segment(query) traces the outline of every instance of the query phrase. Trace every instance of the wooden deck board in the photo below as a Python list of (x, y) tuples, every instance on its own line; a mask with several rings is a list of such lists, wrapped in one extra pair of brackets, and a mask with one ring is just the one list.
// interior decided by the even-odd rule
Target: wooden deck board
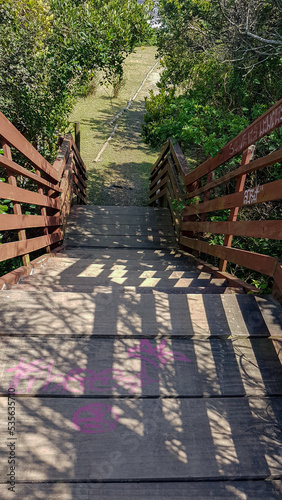
[[(262, 398), (172, 399), (115, 399), (59, 398), (16, 398), (16, 425), (17, 481), (67, 481), (73, 479), (79, 482), (93, 480), (197, 480), (250, 479), (274, 477), (281, 474), (281, 458), (282, 435), (277, 420), (281, 417), (282, 403), (281, 398)], [(0, 398), (0, 427), (3, 436), (7, 433), (7, 398)], [(3, 478), (7, 472), (7, 443), (4, 439), (1, 443), (0, 473)]]
[[(180, 483), (178, 482), (163, 482), (97, 483), (55, 483), (51, 484), (41, 483), (30, 483), (26, 484), (18, 483), (17, 488), (18, 497), (27, 500), (41, 499), (58, 500), (176, 500), (280, 500), (282, 495), (282, 482), (279, 480), (267, 480), (247, 481), (242, 480), (238, 481), (216, 481), (208, 482), (204, 481), (198, 482), (189, 481)], [(11, 498), (15, 498), (13, 492), (8, 492), (6, 485), (0, 484), (0, 495), (3, 500), (8, 500)]]
[[(152, 397), (165, 396), (200, 397), (277, 395), (282, 394), (282, 368), (273, 341), (269, 339), (233, 339), (186, 340), (168, 339), (159, 340), (107, 339), (84, 339), (46, 338), (43, 344), (40, 337), (31, 337), (17, 338), (3, 337), (1, 341), (0, 366), (0, 395), (5, 395), (10, 384), (16, 387), (17, 394), (98, 397), (102, 395), (107, 396)], [(162, 347), (169, 355), (157, 359)], [(26, 369), (26, 375), (19, 375), (20, 371)]]
[[(1, 291), (0, 314), (0, 335), (69, 335), (76, 336), (86, 335), (129, 336), (154, 337), (160, 334), (172, 336), (201, 336), (206, 337), (213, 336), (217, 337), (226, 336), (270, 336), (269, 331), (253, 296), (227, 295), (196, 295), (156, 293), (135, 294), (135, 289), (105, 288), (101, 287), (99, 292), (93, 293), (54, 292), (50, 291), (22, 292), (15, 290)], [(246, 299), (247, 316), (244, 312), (241, 296)]]
[(165, 237), (151, 235), (145, 236), (114, 236), (92, 235), (88, 236), (81, 233), (74, 233), (70, 234), (67, 234), (65, 240), (66, 247), (94, 247), (117, 248), (135, 248), (154, 249), (174, 247), (176, 243), (175, 238), (171, 236)]
[(170, 236), (174, 236), (175, 232), (171, 224), (156, 224), (152, 225), (148, 224), (141, 225), (141, 224), (132, 223), (131, 225), (127, 224), (104, 224), (94, 223), (89, 222), (83, 224), (83, 229), (81, 226), (81, 221), (76, 222), (72, 221), (67, 227), (66, 235), (77, 233), (85, 235), (105, 235), (126, 236), (131, 235), (140, 236), (149, 235)]

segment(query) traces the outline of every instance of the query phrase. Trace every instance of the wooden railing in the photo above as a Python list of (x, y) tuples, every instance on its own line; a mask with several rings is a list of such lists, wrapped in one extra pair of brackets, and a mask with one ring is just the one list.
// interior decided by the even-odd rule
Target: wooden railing
[[(282, 161), (282, 149), (276, 150), (265, 156), (252, 161), (255, 143), (282, 125), (282, 99), (276, 104), (225, 146), (218, 155), (207, 160), (191, 172), (179, 145), (173, 145), (171, 140), (167, 141), (157, 161), (152, 167), (150, 181), (150, 205), (170, 207), (179, 241), (183, 248), (198, 254), (202, 253), (216, 257), (220, 260), (218, 268), (210, 266), (218, 275), (228, 277), (235, 285), (241, 282), (225, 272), (228, 261), (274, 278), (276, 296), (281, 295), (282, 289), (282, 263), (277, 257), (231, 247), (233, 236), (238, 236), (282, 240), (282, 220), (237, 220), (240, 207), (274, 201), (282, 199), (282, 179), (257, 186), (251, 189), (244, 189), (247, 175), (273, 165)], [(203, 240), (203, 233), (224, 235), (223, 245), (211, 244)], [(230, 210), (228, 220), (207, 221), (205, 217), (215, 211), (226, 215), (226, 210)], [(242, 152), (241, 165), (232, 170), (230, 166), (224, 170), (223, 165)], [(222, 195), (219, 189), (226, 185), (231, 186), (230, 182), (236, 180), (236, 185), (233, 194)], [(174, 206), (181, 200), (187, 203), (180, 216)]]
[(0, 278), (0, 289), (6, 284), (16, 282), (21, 275), (29, 273), (31, 269), (30, 262), (30, 253), (43, 249), (49, 253), (62, 242), (67, 217), (72, 203), (86, 204), (86, 169), (71, 134), (66, 135), (62, 138), (59, 152), (53, 165), (44, 159), (41, 155), (10, 122), (0, 111), (0, 136), (3, 152), (0, 156), (0, 176), (3, 180), (0, 184), (0, 205), (10, 200), (9, 213), (0, 213), (0, 232), (2, 236), (2, 243), (0, 247), (0, 262), (21, 256), (23, 263), (23, 267)]

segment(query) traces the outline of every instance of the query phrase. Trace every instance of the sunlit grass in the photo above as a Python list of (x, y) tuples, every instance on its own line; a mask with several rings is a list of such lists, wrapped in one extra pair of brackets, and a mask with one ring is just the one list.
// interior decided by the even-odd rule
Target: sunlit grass
[[(147, 205), (148, 201), (149, 172), (158, 155), (158, 151), (154, 151), (143, 142), (141, 135), (141, 125), (145, 108), (145, 96), (149, 95), (149, 89), (157, 89), (156, 84), (159, 77), (159, 67), (152, 73), (130, 108), (117, 121), (118, 126), (116, 133), (97, 163), (95, 159), (114, 128), (109, 122), (127, 105), (129, 99), (133, 97), (148, 72), (156, 62), (156, 47), (140, 47), (126, 59), (124, 74), (124, 83), (117, 98), (113, 98), (113, 86), (96, 86), (95, 93), (79, 100), (70, 118), (70, 122), (79, 121), (81, 133), (81, 154), (88, 171), (88, 204), (110, 204), (114, 189), (117, 196), (122, 196), (126, 204)], [(111, 187), (116, 184), (120, 187)]]

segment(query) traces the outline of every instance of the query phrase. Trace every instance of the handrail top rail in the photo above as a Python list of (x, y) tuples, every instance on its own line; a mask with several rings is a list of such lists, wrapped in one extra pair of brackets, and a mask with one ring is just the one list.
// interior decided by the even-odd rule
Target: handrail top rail
[(10, 145), (16, 149), (28, 159), (32, 164), (34, 166), (49, 175), (56, 183), (59, 179), (59, 173), (32, 145), (17, 129), (4, 115), (0, 110), (0, 136)]

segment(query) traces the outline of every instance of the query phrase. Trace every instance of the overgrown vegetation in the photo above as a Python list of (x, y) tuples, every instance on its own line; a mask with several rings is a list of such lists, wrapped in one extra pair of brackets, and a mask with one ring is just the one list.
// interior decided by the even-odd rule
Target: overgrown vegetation
[(108, 82), (122, 77), (124, 59), (133, 50), (134, 46), (146, 37), (149, 29), (146, 20), (147, 16), (144, 5), (140, 5), (134, 0), (91, 0), (87, 1), (75, 0), (2, 0), (0, 7), (0, 109), (12, 122), (37, 148), (47, 159), (52, 160), (56, 146), (56, 136), (66, 128), (68, 116), (78, 95), (89, 82), (97, 69), (102, 69)]
[[(162, 59), (163, 71), (158, 94), (151, 94), (146, 103), (147, 112), (144, 119), (143, 136), (148, 143), (154, 146), (161, 144), (169, 137), (179, 142), (184, 152), (195, 158), (198, 165), (209, 156), (215, 156), (226, 143), (282, 97), (282, 43), (281, 0), (218, 0), (211, 2), (204, 0), (160, 0), (160, 12), (162, 19), (162, 26), (157, 35), (158, 53)], [(234, 238), (233, 247), (281, 257), (282, 251), (281, 241), (246, 238)], [(240, 210), (239, 216), (242, 220), (281, 219), (281, 202), (256, 205)], [(282, 167), (278, 164), (250, 175), (246, 182), (246, 189), (282, 178)], [(281, 132), (275, 131), (257, 144), (256, 155), (261, 156), (281, 147)], [(260, 281), (258, 276), (230, 264), (228, 270), (256, 284)], [(216, 177), (237, 167), (240, 158), (236, 158), (214, 172)], [(231, 182), (223, 188), (213, 190), (210, 196), (215, 197), (234, 192), (235, 184)], [(223, 236), (205, 235), (210, 244), (223, 244)], [(211, 214), (207, 220), (222, 220), (222, 214)]]

